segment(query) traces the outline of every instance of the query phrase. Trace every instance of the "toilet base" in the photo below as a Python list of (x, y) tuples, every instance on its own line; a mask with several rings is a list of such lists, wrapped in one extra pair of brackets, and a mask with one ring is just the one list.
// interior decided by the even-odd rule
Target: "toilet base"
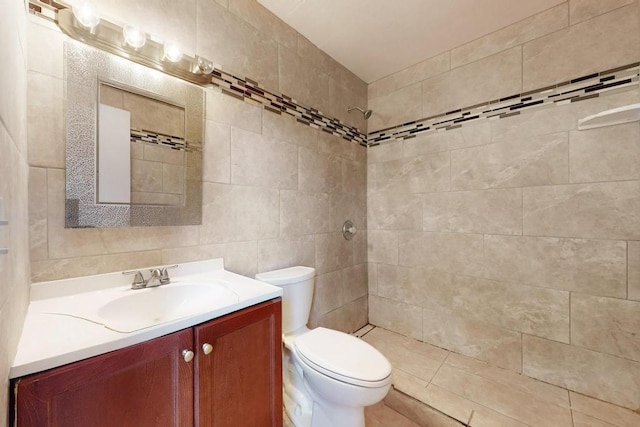
[(304, 383), (302, 370), (296, 367), (292, 360), (288, 348), (283, 348), (283, 402), (285, 411), (293, 423), (295, 427), (311, 427), (313, 405), (313, 401), (305, 387)]
[(313, 427), (365, 427), (364, 408), (340, 407), (333, 406), (329, 407), (324, 407), (320, 402), (314, 402), (311, 425)]
[[(320, 401), (313, 401), (305, 381), (298, 374), (292, 363), (287, 375), (291, 380), (291, 376), (298, 377), (293, 382), (289, 381), (285, 381), (283, 399), (286, 414), (291, 420), (295, 427), (365, 427), (364, 407), (339, 407), (334, 404), (327, 406), (323, 405)], [(304, 383), (303, 388), (297, 388)], [(298, 387), (294, 386), (297, 382)]]

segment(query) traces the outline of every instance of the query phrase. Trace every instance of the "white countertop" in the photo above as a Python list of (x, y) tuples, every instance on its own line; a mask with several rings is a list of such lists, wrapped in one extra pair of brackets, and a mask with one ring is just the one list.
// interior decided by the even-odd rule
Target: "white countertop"
[[(71, 316), (47, 313), (56, 310), (63, 301), (68, 301), (70, 297), (77, 298), (98, 298), (101, 292), (138, 292), (130, 290), (132, 276), (124, 276), (119, 272), (56, 281), (36, 283), (31, 286), (31, 299), (17, 353), (9, 374), (9, 378), (16, 378), (84, 359), (122, 348), (175, 332), (274, 298), (282, 297), (282, 289), (224, 270), (222, 259), (211, 260), (180, 264), (177, 268), (170, 271), (172, 281), (178, 283), (182, 280), (195, 280), (199, 282), (216, 281), (224, 281), (230, 289), (238, 295), (238, 301), (209, 311), (128, 333), (117, 332), (97, 323)], [(146, 271), (147, 267), (139, 270)]]

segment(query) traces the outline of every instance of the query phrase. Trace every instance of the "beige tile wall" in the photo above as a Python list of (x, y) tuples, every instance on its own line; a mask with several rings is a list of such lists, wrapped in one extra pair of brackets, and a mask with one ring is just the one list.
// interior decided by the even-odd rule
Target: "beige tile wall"
[[(179, 263), (223, 256), (227, 269), (246, 275), (301, 263), (318, 268), (317, 287), (311, 323), (353, 332), (367, 322), (366, 215), (366, 149), (324, 132), (298, 123), (290, 116), (280, 116), (213, 90), (206, 90), (206, 118), (204, 151), (203, 224), (198, 226), (103, 229), (64, 229), (64, 138), (60, 132), (46, 134), (43, 128), (63, 129), (63, 61), (42, 58), (62, 57), (63, 36), (51, 26), (32, 17), (29, 61), (30, 105), (35, 117), (46, 111), (45, 121), (34, 121), (29, 145), (31, 182), (30, 237), (34, 282), (120, 270), (147, 265)], [(141, 26), (149, 32), (180, 41), (186, 50), (204, 55), (234, 74), (254, 79), (273, 91), (281, 92), (363, 128), (362, 115), (345, 115), (347, 104), (366, 105), (366, 85), (253, 0), (167, 2), (154, 0), (143, 3), (126, 1), (98, 2), (104, 13)], [(347, 218), (353, 220), (360, 233), (347, 243), (339, 231)], [(333, 100), (332, 87), (342, 94)]]
[(27, 41), (26, 14), (24, 1), (14, 1), (5, 3), (0, 18), (0, 54), (4, 60), (0, 70), (0, 153), (0, 196), (3, 206), (0, 210), (0, 219), (9, 221), (9, 225), (0, 225), (0, 248), (9, 248), (8, 254), (0, 255), (0, 336), (2, 340), (0, 347), (0, 425), (6, 425), (9, 395), (8, 373), (16, 351), (29, 298), (29, 259), (28, 236), (29, 229), (28, 216), (28, 181), (29, 169), (27, 161), (27, 109), (26, 105), (27, 91), (26, 59)]
[[(64, 167), (62, 128), (62, 56), (49, 53), (61, 52), (63, 37), (38, 21), (31, 24), (27, 47), (29, 73), (15, 73), (29, 88), (28, 114), (41, 120), (29, 122), (29, 225), (34, 281), (158, 264), (224, 256), (228, 269), (248, 275), (297, 263), (315, 266), (319, 272), (311, 323), (351, 331), (366, 321), (367, 309), (372, 323), (526, 374), (635, 409), (640, 408), (637, 336), (622, 331), (599, 340), (614, 324), (635, 328), (640, 288), (638, 227), (637, 124), (586, 132), (575, 131), (577, 118), (640, 100), (638, 90), (567, 106), (524, 113), (520, 116), (376, 147), (365, 153), (362, 148), (213, 91), (208, 91), (205, 153), (204, 222), (202, 227), (140, 228), (101, 230), (67, 230), (63, 229)], [(209, 57), (225, 69), (248, 77), (365, 130), (361, 114), (346, 115), (346, 105), (366, 105), (375, 110), (368, 129), (373, 130), (637, 60), (639, 0), (602, 2), (572, 0), (492, 34), (367, 85), (252, 0), (188, 0), (179, 4), (158, 0), (143, 3), (121, 0), (104, 3), (105, 13), (135, 21), (150, 32), (180, 41), (187, 50)], [(361, 232), (349, 243), (337, 231), (345, 218), (354, 219)], [(15, 116), (15, 107), (1, 110)]]
[[(637, 333), (640, 315), (640, 122), (577, 132), (577, 119), (614, 107), (640, 102), (639, 88), (573, 104), (523, 112), (519, 116), (470, 125), (458, 129), (378, 146), (368, 150), (368, 224), (370, 321), (375, 324), (490, 363), (636, 410), (640, 409), (640, 340)], [(374, 109), (370, 130), (424, 117), (640, 60), (640, 1), (609, 1), (571, 0), (532, 17), (369, 85), (369, 107)]]
[(369, 132), (425, 117), (565, 81), (572, 78), (630, 63), (640, 59), (637, 47), (640, 43), (640, 13), (637, 0), (611, 0), (603, 2), (592, 0), (569, 0), (552, 8), (488, 35), (421, 62), (370, 84), (368, 88), (368, 102), (373, 114), (368, 125)]

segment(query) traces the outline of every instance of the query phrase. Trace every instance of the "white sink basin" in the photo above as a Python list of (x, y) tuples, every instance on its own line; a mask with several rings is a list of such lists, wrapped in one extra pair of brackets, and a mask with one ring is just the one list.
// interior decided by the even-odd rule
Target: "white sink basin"
[(186, 281), (156, 287), (137, 290), (125, 289), (117, 289), (78, 295), (59, 299), (54, 310), (46, 310), (47, 313), (71, 316), (101, 324), (110, 329), (119, 332), (128, 333), (172, 321), (212, 311), (239, 302), (239, 296), (221, 281), (202, 282)]
[(120, 332), (131, 332), (159, 324), (206, 312), (238, 302), (238, 295), (223, 285), (216, 283), (182, 283), (178, 285), (169, 285), (139, 290), (132, 290), (128, 295), (120, 297), (105, 304), (97, 309), (97, 316), (104, 325), (110, 329)]

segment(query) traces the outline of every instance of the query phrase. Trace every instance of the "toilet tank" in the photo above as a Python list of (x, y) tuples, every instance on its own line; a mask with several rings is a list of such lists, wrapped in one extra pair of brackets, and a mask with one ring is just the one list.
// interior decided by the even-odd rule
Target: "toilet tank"
[(313, 297), (315, 270), (314, 268), (302, 266), (293, 267), (260, 273), (255, 276), (256, 280), (283, 288), (282, 311), (282, 331), (284, 335), (306, 326), (308, 321)]

